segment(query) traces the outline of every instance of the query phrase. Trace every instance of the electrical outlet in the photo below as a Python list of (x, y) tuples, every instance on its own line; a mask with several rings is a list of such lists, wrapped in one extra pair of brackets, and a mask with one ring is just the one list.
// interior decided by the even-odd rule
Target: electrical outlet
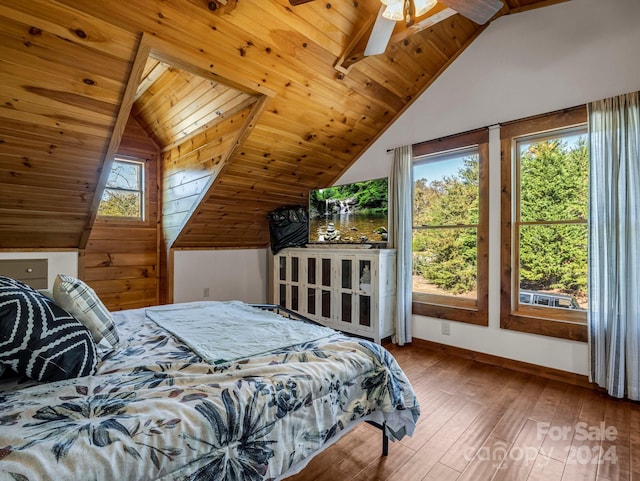
[(450, 323), (447, 321), (442, 321), (441, 326), (441, 331), (442, 335), (450, 335)]
[(206, 287), (204, 288), (203, 289), (203, 297), (205, 297), (205, 298), (210, 296), (210, 288)]

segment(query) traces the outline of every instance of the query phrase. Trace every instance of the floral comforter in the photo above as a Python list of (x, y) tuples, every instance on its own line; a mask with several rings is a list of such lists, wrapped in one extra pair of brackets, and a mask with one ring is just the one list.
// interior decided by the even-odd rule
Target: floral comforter
[(0, 382), (0, 480), (94, 480), (99, 481), (126, 480), (274, 480), (284, 473), (293, 474), (307, 459), (331, 443), (344, 429), (364, 418), (386, 423), (392, 441), (412, 432), (419, 415), (419, 407), (409, 382), (391, 355), (379, 345), (339, 334), (320, 340), (278, 350), (263, 355), (220, 365), (206, 364), (189, 348), (145, 316), (144, 308), (113, 313), (122, 343), (116, 351), (103, 351), (103, 360), (96, 375), (75, 380), (41, 384), (16, 380)]

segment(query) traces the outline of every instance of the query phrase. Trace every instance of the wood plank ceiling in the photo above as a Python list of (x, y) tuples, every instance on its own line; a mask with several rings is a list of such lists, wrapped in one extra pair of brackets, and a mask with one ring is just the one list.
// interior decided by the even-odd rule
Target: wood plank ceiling
[[(0, 5), (0, 248), (83, 248), (95, 217), (96, 200), (100, 198), (104, 163), (121, 134), (117, 115), (131, 112), (163, 152), (165, 239), (173, 247), (252, 247), (269, 245), (267, 212), (285, 204), (305, 204), (309, 189), (331, 185), (485, 28), (439, 5), (412, 28), (399, 33), (384, 54), (364, 58), (343, 69), (358, 35), (376, 17), (380, 0), (318, 0), (294, 7), (286, 0), (130, 0), (123, 2), (84, 0), (1, 0)], [(168, 55), (153, 55), (135, 77), (131, 102), (125, 95), (141, 39), (152, 39), (156, 50)], [(506, 0), (496, 17), (553, 4), (563, 0)], [(204, 171), (206, 180), (188, 194), (188, 203), (171, 196), (172, 190), (203, 176), (183, 174)], [(183, 206), (176, 221), (168, 221), (179, 203)]]

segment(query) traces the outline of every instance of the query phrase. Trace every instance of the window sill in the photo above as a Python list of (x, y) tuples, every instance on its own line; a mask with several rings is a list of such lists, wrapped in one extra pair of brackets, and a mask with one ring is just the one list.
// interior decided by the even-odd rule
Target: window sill
[(587, 342), (588, 338), (588, 330), (585, 322), (580, 322), (554, 319), (554, 320), (519, 315), (513, 314), (514, 315), (501, 316), (501, 328), (516, 331), (582, 342)]
[(116, 226), (148, 226), (149, 222), (145, 220), (137, 218), (122, 218), (116, 217), (98, 216), (95, 222), (103, 225)]
[(477, 325), (488, 326), (488, 315), (486, 310), (480, 310), (476, 307), (455, 307), (414, 301), (412, 304), (412, 313), (419, 315), (441, 319), (443, 319)]

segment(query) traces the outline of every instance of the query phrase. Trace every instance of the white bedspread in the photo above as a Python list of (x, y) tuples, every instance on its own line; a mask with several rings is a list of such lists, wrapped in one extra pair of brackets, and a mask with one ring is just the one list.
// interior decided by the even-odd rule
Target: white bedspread
[(303, 322), (291, 322), (272, 312), (255, 309), (239, 301), (207, 301), (201, 302), (180, 304), (164, 307), (146, 308), (146, 316), (181, 340), (206, 361), (212, 364), (219, 364), (246, 358), (297, 345), (319, 340), (336, 333), (332, 329)]
[[(95, 375), (45, 384), (13, 378), (0, 380), (0, 480), (49, 481), (276, 481), (292, 474), (359, 421), (370, 420), (383, 424), (392, 441), (412, 433), (421, 410), (408, 380), (391, 354), (378, 344), (340, 334), (227, 363), (212, 365), (204, 361), (180, 340), (146, 316), (143, 308), (112, 313), (121, 341), (117, 349), (100, 349), (103, 358)], [(310, 327), (309, 323), (289, 322)]]

